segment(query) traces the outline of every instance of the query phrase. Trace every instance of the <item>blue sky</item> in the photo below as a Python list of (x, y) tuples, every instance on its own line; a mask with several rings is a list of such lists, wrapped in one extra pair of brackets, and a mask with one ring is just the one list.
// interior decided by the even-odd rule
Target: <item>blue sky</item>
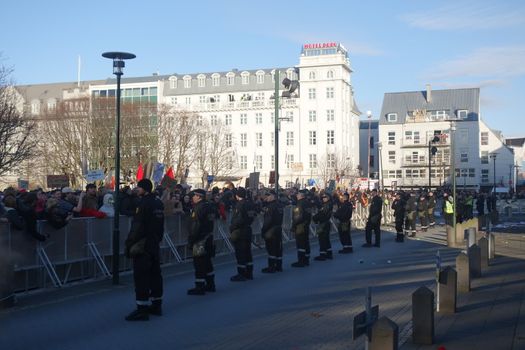
[(525, 88), (525, 0), (474, 1), (400, 0), (366, 1), (343, 0), (305, 1), (164, 1), (125, 1), (117, 2), (93, 0), (88, 2), (62, 1), (9, 1), (2, 5), (0, 50), (1, 64), (14, 67), (13, 79), (19, 84), (76, 81), (78, 54), (82, 59), (81, 80), (102, 79), (111, 76), (111, 63), (100, 56), (105, 51), (128, 51), (136, 54), (137, 58), (127, 63), (125, 76), (142, 76), (157, 72), (161, 74), (209, 72), (237, 69), (271, 68), (297, 65), (302, 43), (340, 41), (348, 50), (354, 72), (352, 81), (358, 106), (363, 111), (372, 110), (375, 115), (379, 114), (384, 92), (423, 90), (428, 82), (434, 89), (480, 86), (482, 118), (494, 129), (502, 130), (505, 136), (525, 136), (524, 110)]

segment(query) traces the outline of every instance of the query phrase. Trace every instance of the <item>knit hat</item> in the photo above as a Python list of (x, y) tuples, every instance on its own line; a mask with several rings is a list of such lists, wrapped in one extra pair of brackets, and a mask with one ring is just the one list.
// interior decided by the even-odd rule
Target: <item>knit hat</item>
[(240, 197), (241, 198), (246, 198), (246, 189), (242, 187), (238, 187), (236, 190), (236, 196)]
[(197, 189), (193, 191), (194, 195), (197, 195), (203, 198), (206, 196), (206, 192), (202, 189)]
[(139, 187), (143, 189), (145, 191), (149, 193), (151, 193), (153, 188), (153, 184), (152, 183), (149, 179), (145, 178), (138, 182), (137, 187)]

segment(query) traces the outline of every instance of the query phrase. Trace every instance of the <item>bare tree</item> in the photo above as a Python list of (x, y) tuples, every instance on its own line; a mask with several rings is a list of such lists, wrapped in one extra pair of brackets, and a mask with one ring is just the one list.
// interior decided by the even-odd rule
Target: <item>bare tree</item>
[(318, 163), (319, 173), (322, 179), (325, 186), (330, 180), (334, 180), (338, 181), (344, 177), (354, 176), (355, 170), (349, 157), (336, 149), (334, 152), (326, 152), (321, 158)]
[(10, 78), (12, 70), (1, 65), (0, 68), (0, 176), (20, 166), (22, 162), (26, 161), (36, 154), (36, 140), (34, 136), (35, 122), (17, 108), (19, 102), (19, 96), (14, 88)]

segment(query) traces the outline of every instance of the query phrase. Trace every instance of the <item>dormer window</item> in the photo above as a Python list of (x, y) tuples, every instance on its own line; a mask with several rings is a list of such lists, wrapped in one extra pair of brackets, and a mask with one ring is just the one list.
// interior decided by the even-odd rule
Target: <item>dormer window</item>
[(264, 82), (264, 75), (265, 75), (264, 71), (257, 71), (256, 75), (257, 79), (257, 84), (263, 84)]
[(458, 110), (457, 113), (457, 118), (460, 119), (467, 119), (468, 115), (468, 110)]
[(387, 116), (387, 121), (390, 122), (397, 122), (397, 113), (388, 113)]
[(230, 73), (227, 73), (226, 78), (227, 76), (227, 85), (234, 85), (235, 74), (232, 72), (228, 72)]
[(188, 76), (184, 76), (183, 81), (184, 79), (184, 88), (191, 88), (191, 76), (187, 75)]
[(215, 87), (220, 86), (220, 75), (218, 73), (214, 73), (212, 76), (212, 85)]
[(243, 85), (245, 85), (249, 84), (249, 72), (242, 72), (241, 75), (241, 81)]
[(169, 79), (170, 89), (174, 89), (177, 88), (177, 77), (173, 76), (170, 76)]
[(198, 82), (198, 87), (205, 87), (206, 77), (204, 74), (199, 74), (197, 78)]

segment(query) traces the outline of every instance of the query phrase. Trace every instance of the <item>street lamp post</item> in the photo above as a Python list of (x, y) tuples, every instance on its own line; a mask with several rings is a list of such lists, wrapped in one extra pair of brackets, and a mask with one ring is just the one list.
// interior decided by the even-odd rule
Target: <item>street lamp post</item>
[(274, 127), (274, 144), (275, 150), (274, 148), (275, 156), (274, 154), (275, 170), (275, 179), (274, 177), (275, 184), (276, 199), (279, 200), (279, 83), (279, 70), (276, 68), (274, 77), (275, 85), (274, 99), (275, 107), (274, 112), (275, 116)]
[(370, 161), (371, 149), (370, 145), (371, 139), (371, 121), (372, 113), (371, 111), (367, 111), (368, 125), (368, 148), (367, 167), (367, 177), (369, 180), (370, 176)]
[(493, 193), (496, 193), (496, 164), (497, 152), (494, 152), (490, 154), (490, 157), (493, 161)]
[(451, 160), (451, 172), (453, 192), (453, 219), (452, 223), (453, 235), (455, 238), (456, 232), (456, 207), (457, 209), (456, 202), (457, 200), (456, 195), (456, 180), (455, 157), (455, 139), (456, 123), (452, 120), (450, 129), (451, 131), (450, 142), (451, 140), (451, 150), (450, 154)]
[(381, 142), (377, 142), (378, 151), (379, 161), (379, 174), (380, 186), (380, 190), (383, 191), (384, 189), (384, 185), (383, 180), (384, 176), (383, 174), (382, 155), (382, 144)]
[(119, 218), (120, 208), (119, 192), (120, 188), (120, 107), (121, 91), (120, 86), (121, 78), (125, 64), (124, 60), (136, 58), (134, 54), (123, 52), (105, 52), (101, 56), (113, 60), (113, 74), (115, 74), (117, 78), (116, 105), (116, 129), (115, 134), (116, 138), (115, 147), (115, 176), (114, 199), (114, 209), (115, 213), (114, 217), (113, 238), (113, 247), (112, 270), (113, 284), (119, 284), (119, 269), (120, 249), (119, 245), (120, 239)]

